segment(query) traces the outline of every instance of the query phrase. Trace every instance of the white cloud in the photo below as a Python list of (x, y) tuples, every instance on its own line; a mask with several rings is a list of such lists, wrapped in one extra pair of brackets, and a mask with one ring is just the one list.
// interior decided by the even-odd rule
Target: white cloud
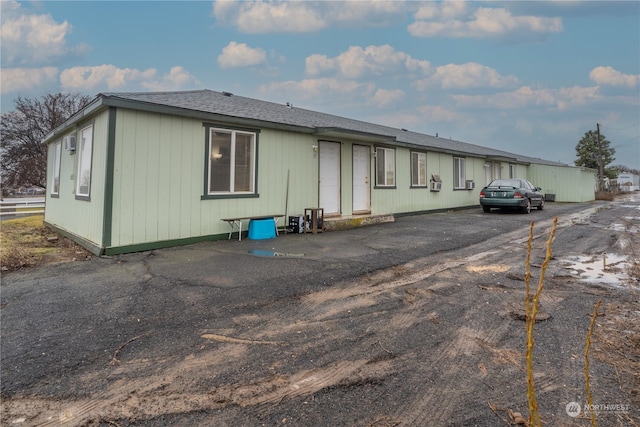
[(357, 46), (351, 46), (348, 50), (333, 58), (329, 58), (324, 55), (315, 54), (306, 58), (306, 74), (313, 76), (329, 72), (336, 72), (345, 77), (353, 79), (365, 76), (376, 76), (405, 74), (409, 72), (418, 72), (423, 75), (429, 71), (431, 66), (428, 61), (415, 59), (405, 52), (397, 51), (389, 45), (369, 46), (364, 48)]
[(224, 47), (222, 52), (218, 57), (218, 64), (223, 68), (233, 68), (253, 66), (266, 62), (266, 53), (263, 49), (249, 47), (246, 43), (238, 43), (233, 41)]
[(0, 41), (2, 45), (2, 63), (8, 65), (24, 65), (29, 66), (55, 62), (69, 55), (75, 55), (84, 53), (89, 49), (87, 45), (80, 45), (73, 47), (67, 45), (67, 37), (73, 27), (66, 21), (58, 23), (50, 15), (24, 14), (18, 3), (2, 1), (2, 17), (0, 35)]
[(444, 1), (440, 3), (430, 3), (420, 8), (414, 15), (415, 22), (408, 26), (409, 33), (417, 37), (433, 37), (476, 38), (489, 38), (519, 35), (545, 35), (559, 32), (563, 30), (562, 20), (556, 17), (526, 16), (514, 16), (506, 9), (481, 7), (471, 10), (468, 3), (457, 1)]
[(105, 65), (85, 67), (74, 67), (63, 71), (60, 76), (60, 82), (65, 89), (74, 90), (101, 90), (105, 88), (111, 90), (139, 86), (148, 90), (161, 91), (177, 90), (200, 85), (199, 81), (181, 66), (173, 66), (169, 73), (157, 78), (157, 69), (151, 68), (144, 70), (125, 68), (121, 69), (113, 65)]
[(319, 31), (331, 25), (366, 27), (374, 27), (383, 26), (403, 19), (407, 9), (405, 2), (397, 1), (308, 1), (285, 1), (281, 0), (271, 1), (256, 0), (239, 2), (219, 1), (214, 2), (213, 13), (218, 23), (236, 26), (239, 31), (246, 33), (307, 33)]
[(513, 87), (518, 84), (518, 79), (514, 76), (501, 76), (495, 69), (476, 63), (471, 62), (462, 65), (452, 64), (437, 67), (433, 75), (421, 80), (415, 81), (414, 86), (419, 90), (424, 90), (430, 86), (439, 86), (445, 89), (451, 89), (453, 88), (460, 89), (490, 87), (495, 88)]
[(462, 117), (456, 112), (448, 109), (442, 106), (436, 105), (424, 105), (419, 107), (418, 106), (418, 111), (423, 115), (422, 119), (424, 120), (426, 116), (426, 118), (434, 122), (450, 122), (459, 121)]
[(624, 86), (632, 88), (638, 85), (640, 81), (640, 75), (636, 75), (624, 74), (609, 66), (605, 67), (603, 65), (595, 68), (590, 72), (589, 76), (592, 81), (599, 85), (618, 86)]
[(367, 121), (397, 128), (405, 128), (409, 129), (414, 128), (418, 128), (425, 125), (425, 119), (421, 115), (414, 112), (402, 111), (396, 111), (392, 112), (386, 112), (383, 114), (367, 116)]
[(379, 89), (375, 91), (372, 99), (372, 103), (379, 107), (387, 107), (396, 103), (404, 98), (405, 92), (401, 90), (395, 90)]
[(405, 91), (390, 89), (377, 89), (374, 84), (353, 80), (330, 78), (320, 78), (316, 79), (306, 79), (299, 81), (274, 82), (260, 86), (259, 91), (266, 96), (285, 97), (289, 100), (304, 101), (311, 104), (332, 106), (339, 105), (346, 105), (366, 107), (386, 108), (403, 100), (406, 95)]
[(557, 89), (533, 89), (527, 85), (510, 92), (505, 92), (489, 95), (452, 95), (452, 98), (457, 102), (459, 106), (485, 109), (508, 110), (538, 107), (563, 111), (567, 110), (573, 107), (586, 105), (590, 102), (600, 100), (597, 87), (581, 87), (577, 86)]
[(410, 111), (400, 111), (383, 114), (385, 115), (370, 116), (369, 120), (378, 123), (384, 124), (392, 127), (412, 129), (430, 134), (435, 134), (438, 128), (435, 125), (445, 123), (454, 123), (458, 127), (462, 125), (466, 126), (471, 124), (473, 120), (455, 111), (449, 109), (440, 105), (421, 105)]
[(336, 1), (318, 2), (317, 5), (321, 14), (328, 17), (329, 22), (336, 22), (342, 25), (361, 27), (378, 27), (385, 26), (403, 21), (410, 5), (402, 1), (374, 0), (369, 0), (365, 1)]
[(314, 9), (312, 3), (300, 2), (268, 2), (258, 1), (228, 2), (224, 1), (214, 3), (214, 15), (219, 23), (236, 25), (241, 32), (248, 33), (291, 32), (312, 32), (324, 28), (327, 24)]
[(19, 11), (21, 6), (17, 1), (13, 0), (4, 0), (0, 2), (0, 15), (3, 21), (7, 19), (13, 18), (20, 15)]
[(315, 102), (332, 101), (332, 103), (338, 103), (344, 101), (352, 102), (353, 99), (362, 99), (370, 98), (374, 93), (374, 88), (373, 84), (366, 84), (350, 80), (343, 80), (332, 78), (322, 78), (318, 79), (306, 79), (299, 81), (293, 81), (277, 82), (261, 85), (258, 90), (264, 94), (281, 96), (285, 96), (301, 100), (311, 100)]
[(330, 58), (325, 55), (318, 54), (314, 54), (309, 56), (305, 60), (305, 66), (306, 74), (309, 75), (314, 76), (326, 73), (327, 72), (332, 72), (339, 68), (337, 62), (336, 58)]
[(120, 88), (132, 82), (141, 82), (153, 79), (156, 75), (157, 71), (152, 68), (143, 71), (128, 68), (120, 69), (113, 65), (105, 65), (96, 66), (82, 66), (70, 68), (63, 71), (60, 76), (60, 81), (65, 88), (76, 90), (89, 90), (106, 86), (109, 90)]
[(449, 20), (461, 16), (465, 16), (468, 12), (468, 7), (469, 3), (465, 1), (445, 1), (441, 2), (424, 2), (415, 13), (413, 17), (417, 20), (433, 20), (437, 19), (444, 20)]
[(199, 81), (181, 66), (173, 66), (168, 74), (163, 75), (162, 79), (158, 81), (143, 81), (142, 86), (149, 90), (156, 91), (167, 91), (178, 90), (201, 85)]
[(2, 94), (33, 90), (56, 81), (59, 70), (55, 67), (44, 67), (42, 68), (3, 68), (0, 74), (0, 85)]

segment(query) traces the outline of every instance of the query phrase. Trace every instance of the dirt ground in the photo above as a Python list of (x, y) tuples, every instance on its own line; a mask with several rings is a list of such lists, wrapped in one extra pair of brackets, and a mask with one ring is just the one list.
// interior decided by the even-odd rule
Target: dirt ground
[(44, 226), (42, 215), (34, 215), (20, 218), (3, 220), (0, 226), (0, 239), (2, 243), (0, 249), (0, 268), (2, 272), (8, 272), (30, 267), (40, 267), (53, 264), (91, 259), (92, 255), (83, 248), (65, 237), (58, 235)]
[[(170, 250), (106, 259), (92, 259), (110, 278), (109, 289), (118, 288), (116, 297), (104, 298), (105, 287), (84, 288), (97, 277), (74, 262), (60, 269), (32, 273), (28, 281), (47, 283), (51, 274), (71, 277), (65, 286), (74, 290), (78, 303), (50, 294), (43, 300), (33, 299), (34, 305), (53, 326), (17, 324), (11, 332), (3, 321), (2, 426), (370, 426), (513, 426), (528, 416), (525, 363), (524, 280), (528, 227), (513, 227), (509, 232), (500, 231), (501, 221), (522, 221), (523, 216), (455, 214), (402, 219), (398, 222), (421, 221), (425, 229), (435, 230), (447, 221), (462, 234), (470, 219), (481, 218), (493, 232), (474, 243), (402, 258), (387, 239), (373, 242), (371, 230), (347, 232), (352, 240), (367, 239), (367, 249), (381, 253), (389, 260), (379, 269), (363, 268), (363, 274), (341, 276), (340, 270), (356, 265), (337, 257), (313, 270), (297, 258), (279, 260), (283, 272), (276, 278), (266, 277), (249, 291), (229, 286), (224, 275), (205, 275), (191, 280), (170, 261), (179, 252)], [(584, 374), (587, 335), (596, 302), (601, 301), (588, 355), (592, 403), (600, 426), (639, 426), (640, 422), (640, 289), (638, 270), (640, 203), (621, 202), (586, 214), (561, 214), (535, 326), (534, 380), (543, 426), (591, 426)], [(552, 220), (549, 212), (536, 218), (531, 260), (532, 286), (537, 286)], [(21, 293), (13, 289), (27, 282), (11, 275), (10, 295), (3, 289), (2, 307), (9, 309), (38, 291), (33, 287)], [(213, 246), (190, 247), (189, 261), (205, 263)], [(415, 239), (446, 242), (445, 232), (431, 232)], [(318, 250), (328, 254), (339, 249), (318, 237)], [(573, 401), (582, 409), (570, 417)], [(69, 315), (80, 319), (70, 326)], [(402, 242), (411, 247), (410, 234)]]

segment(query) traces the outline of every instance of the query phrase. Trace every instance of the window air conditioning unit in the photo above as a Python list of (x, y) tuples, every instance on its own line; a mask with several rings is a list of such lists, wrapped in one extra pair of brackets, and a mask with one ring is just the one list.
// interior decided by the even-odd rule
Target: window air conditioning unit
[(430, 191), (435, 192), (441, 191), (442, 183), (441, 178), (436, 174), (432, 174), (432, 178), (431, 182)]
[(65, 150), (70, 151), (75, 151), (76, 149), (76, 139), (75, 135), (69, 135), (64, 137), (63, 138), (63, 143)]
[(432, 191), (436, 192), (441, 190), (442, 182), (434, 181), (432, 181), (431, 184), (431, 191)]
[(467, 180), (466, 183), (466, 189), (469, 190), (473, 190), (475, 187), (475, 182), (472, 180)]

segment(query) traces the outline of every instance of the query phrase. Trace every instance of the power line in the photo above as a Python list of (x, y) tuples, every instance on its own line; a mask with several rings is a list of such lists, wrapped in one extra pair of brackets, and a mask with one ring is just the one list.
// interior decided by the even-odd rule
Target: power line
[(623, 131), (631, 128), (640, 126), (640, 122), (639, 124), (632, 125), (628, 127), (619, 129), (610, 127), (602, 124), (599, 125), (602, 127), (610, 130), (617, 131)]
[(619, 147), (627, 144), (635, 140), (640, 138), (640, 136), (636, 136), (620, 144), (613, 146), (611, 147), (614, 148)]

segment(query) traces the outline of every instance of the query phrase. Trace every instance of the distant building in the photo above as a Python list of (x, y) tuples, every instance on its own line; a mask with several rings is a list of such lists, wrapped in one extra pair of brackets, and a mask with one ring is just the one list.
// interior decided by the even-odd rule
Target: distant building
[(617, 185), (620, 191), (627, 192), (637, 191), (640, 190), (640, 175), (626, 172), (619, 174), (617, 178)]

